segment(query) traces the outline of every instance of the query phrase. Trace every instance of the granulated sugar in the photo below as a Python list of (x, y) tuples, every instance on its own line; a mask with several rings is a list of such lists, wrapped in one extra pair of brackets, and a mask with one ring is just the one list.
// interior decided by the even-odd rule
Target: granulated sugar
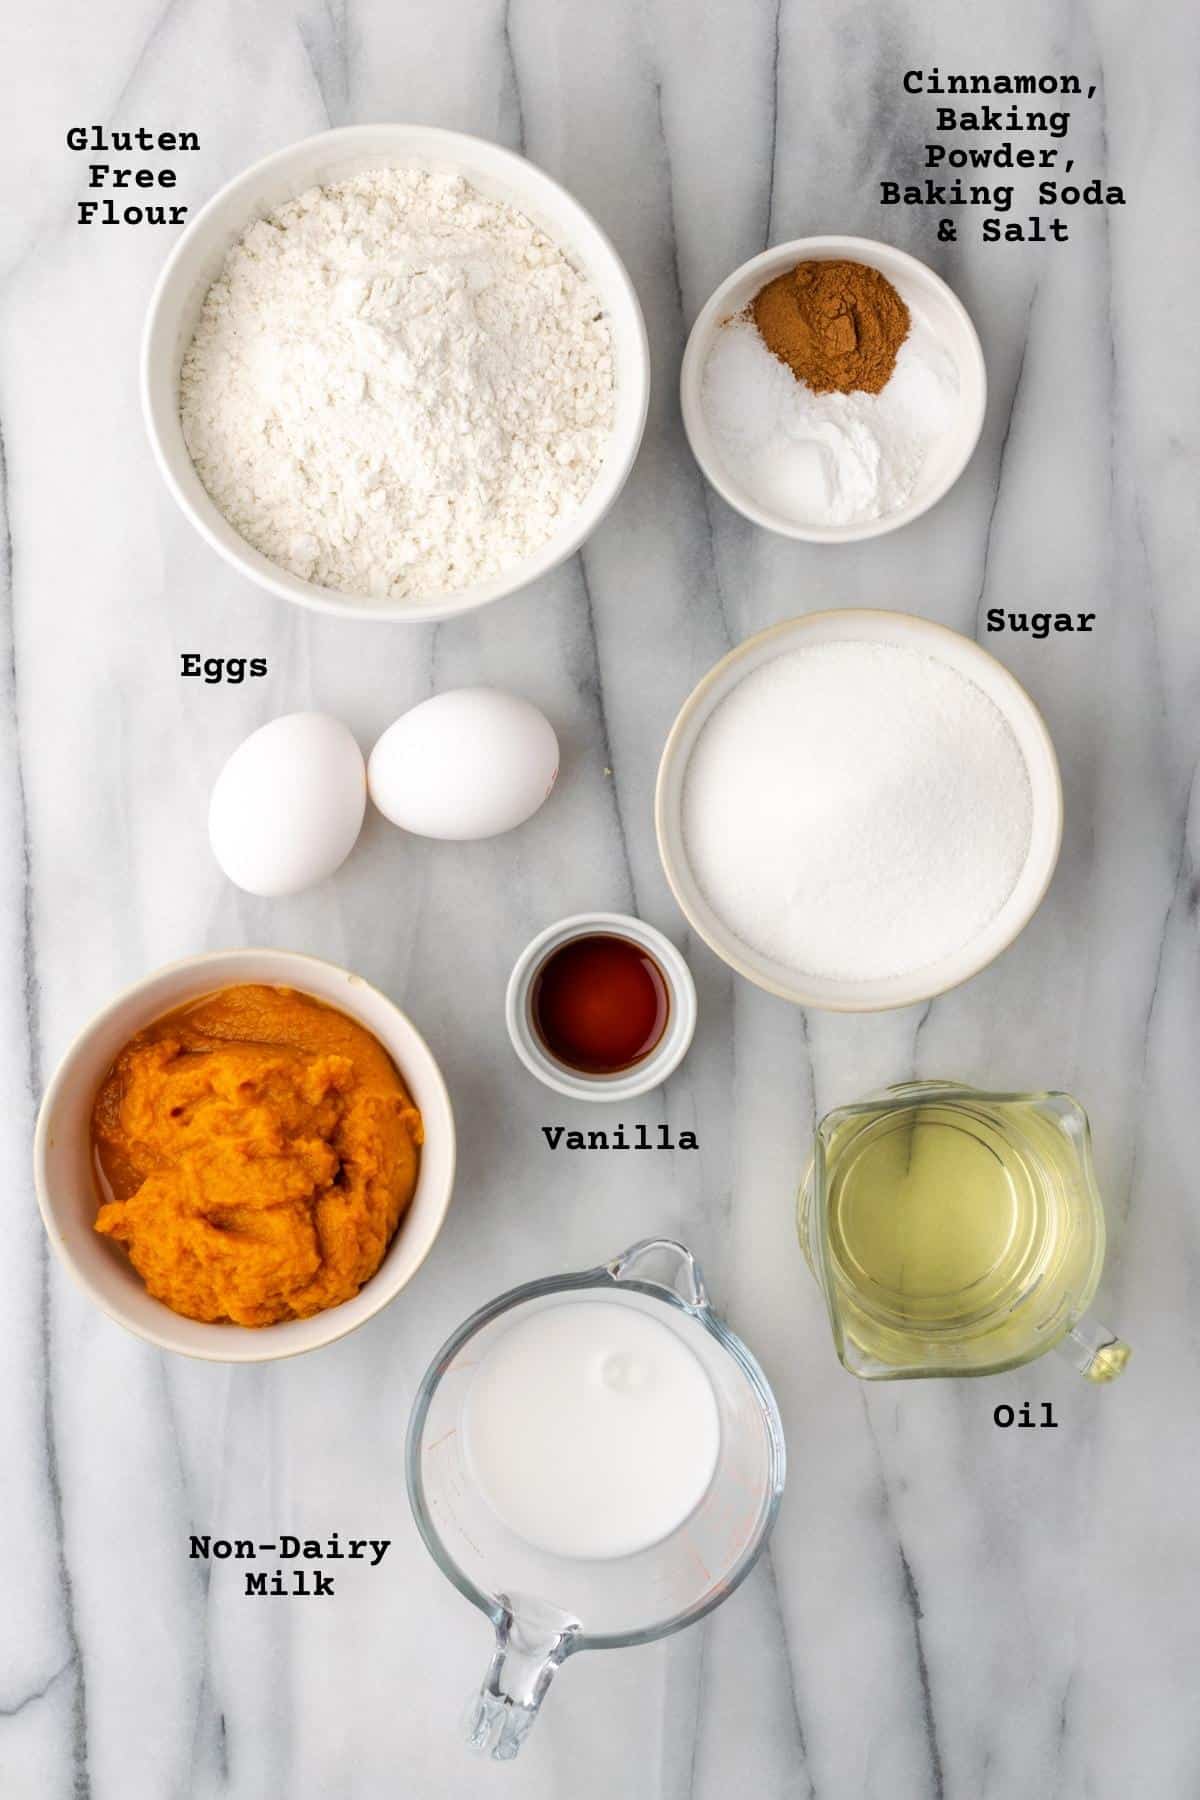
[(802, 973), (850, 981), (878, 979), (916, 971), (964, 947), (995, 918), (1013, 891), (1029, 852), (1033, 798), (1024, 757), (1007, 721), (986, 693), (948, 665), (911, 648), (848, 641), (790, 651), (752, 671), (715, 710), (699, 736), (685, 774), (682, 823), (689, 862), (709, 906), (745, 945)]

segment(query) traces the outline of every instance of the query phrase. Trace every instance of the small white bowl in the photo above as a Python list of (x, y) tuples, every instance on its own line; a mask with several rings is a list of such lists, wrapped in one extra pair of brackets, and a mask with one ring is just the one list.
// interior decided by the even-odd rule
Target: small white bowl
[[(852, 609), (814, 613), (777, 624), (747, 639), (714, 666), (685, 701), (668, 736), (659, 767), (655, 801), (655, 823), (660, 854), (667, 879), (686, 918), (715, 953), (747, 980), (795, 1004), (843, 1012), (874, 1012), (926, 1001), (964, 982), (984, 968), (1014, 941), (1033, 915), (1050, 885), (1062, 843), (1063, 799), (1058, 762), (1047, 727), (1029, 695), (1008, 670), (970, 639), (921, 617), (879, 610)], [(689, 862), (682, 827), (682, 794), (688, 763), (701, 732), (718, 705), (755, 669), (784, 653), (813, 644), (868, 642), (909, 648), (932, 656), (972, 681), (998, 707), (1016, 738), (1027, 767), (1032, 795), (1031, 841), (1026, 863), (1008, 900), (987, 927), (960, 950), (909, 973), (859, 982), (804, 973), (754, 950), (735, 935), (704, 899)]]
[[(528, 1070), (551, 1089), (572, 1098), (598, 1102), (623, 1102), (658, 1088), (678, 1066), (691, 1046), (699, 1008), (692, 974), (679, 951), (660, 931), (631, 916), (595, 911), (563, 919), (537, 935), (518, 958), (511, 975), (506, 993), (506, 1021), (513, 1048)], [(569, 941), (597, 933), (628, 939), (646, 949), (661, 969), (669, 991), (669, 1011), (665, 1033), (656, 1048), (636, 1066), (612, 1075), (592, 1075), (568, 1069), (549, 1055), (541, 1043), (532, 1021), (531, 990), (537, 973), (552, 952)]]
[[(433, 1246), (450, 1204), (455, 1164), (455, 1129), (449, 1096), (433, 1055), (411, 1022), (391, 1001), (355, 974), (304, 954), (268, 949), (242, 949), (196, 956), (161, 969), (118, 995), (80, 1033), (61, 1060), (42, 1101), (35, 1138), (34, 1171), (39, 1206), (52, 1244), (80, 1286), (110, 1318), (158, 1347), (210, 1361), (248, 1363), (287, 1358), (343, 1338), (379, 1311), (412, 1279)], [(414, 1196), (378, 1270), (352, 1299), (305, 1319), (256, 1328), (186, 1319), (150, 1295), (121, 1247), (93, 1230), (99, 1202), (92, 1163), (90, 1120), (96, 1093), (120, 1050), (137, 1031), (192, 999), (242, 982), (286, 986), (330, 1004), (370, 1030), (393, 1058), (423, 1118), (425, 1137)]]
[[(142, 343), (141, 382), (143, 412), (154, 455), (170, 491), (191, 523), (217, 552), (255, 584), (306, 608), (346, 618), (426, 623), (463, 614), (520, 589), (571, 556), (594, 530), (620, 493), (638, 453), (649, 401), (649, 353), (644, 321), (633, 284), (609, 239), (586, 211), (555, 180), (517, 154), (470, 135), (416, 125), (378, 124), (330, 130), (275, 152), (230, 182), (198, 213), (174, 246), (152, 295)], [(206, 295), (230, 248), (253, 222), (306, 191), (369, 170), (402, 165), (459, 170), (483, 195), (509, 203), (531, 219), (585, 271), (610, 319), (616, 386), (614, 423), (607, 455), (591, 491), (566, 524), (525, 564), (501, 576), (451, 593), (398, 601), (345, 594), (292, 576), (249, 545), (225, 519), (198, 478), (184, 439), (178, 408), (179, 374)]]
[[(962, 302), (934, 272), (915, 257), (878, 241), (848, 236), (821, 236), (794, 240), (767, 250), (736, 269), (718, 288), (700, 312), (689, 336), (681, 368), (681, 410), (690, 447), (705, 477), (727, 503), (756, 524), (793, 539), (825, 543), (856, 542), (891, 532), (923, 515), (949, 491), (968, 463), (980, 436), (986, 408), (986, 369), (977, 332)], [(914, 316), (924, 320), (953, 359), (958, 372), (959, 400), (954, 429), (929, 453), (907, 505), (877, 519), (842, 525), (801, 524), (763, 507), (740, 486), (737, 472), (725, 463), (709, 429), (702, 401), (703, 374), (715, 335), (725, 321), (739, 314), (768, 282), (805, 260), (851, 259), (878, 269), (896, 288)]]

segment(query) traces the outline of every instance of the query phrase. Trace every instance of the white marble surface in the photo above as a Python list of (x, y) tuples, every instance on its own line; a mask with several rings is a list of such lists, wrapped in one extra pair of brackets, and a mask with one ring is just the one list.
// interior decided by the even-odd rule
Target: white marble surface
[[(1200, 1791), (1196, 1712), (1200, 1338), (1195, 770), (1200, 643), (1196, 612), (1195, 25), (1173, 0), (1011, 6), (653, 0), (271, 0), (252, 6), (58, 0), (7, 21), (0, 393), (12, 590), (4, 605), (0, 994), (4, 1053), (0, 1689), (0, 1791), (6, 1799), (457, 1800), (501, 1791), (528, 1800), (803, 1800), (1181, 1800)], [(188, 528), (152, 469), (137, 408), (135, 356), (145, 301), (174, 232), (75, 226), (84, 161), (62, 145), (72, 123), (199, 130), (202, 153), (173, 159), (193, 208), (253, 158), (327, 125), (381, 119), (439, 122), (520, 146), (572, 188), (617, 241), (646, 307), (656, 377), (646, 446), (620, 505), (577, 561), (514, 600), (443, 628), (359, 627), (305, 617), (239, 581)], [(441, 1055), (463, 1130), (458, 1195), (435, 1255), (404, 1297), (350, 1341), (290, 1365), (230, 1371), (162, 1356), (100, 1317), (52, 1261), (32, 1199), (27, 1151), (39, 1086), (77, 1027), (117, 987), (181, 953), (260, 941), (348, 962), (403, 1001)], [(656, 756), (680, 699), (731, 642), (801, 608), (858, 603), (909, 608), (973, 634), (989, 604), (1095, 609), (1092, 637), (989, 640), (1043, 706), (1064, 763), (1068, 832), (1052, 895), (1019, 943), (986, 974), (930, 1007), (872, 1019), (804, 1014), (734, 981), (683, 929), (659, 869), (649, 815)], [(474, 1304), (524, 1277), (593, 1262), (649, 1231), (682, 1235), (775, 1381), (789, 1435), (791, 1479), (769, 1556), (724, 1610), (669, 1644), (569, 1664), (518, 1765), (495, 1769), (459, 1747), (460, 1714), (488, 1656), (488, 1627), (431, 1566), (412, 1527), (402, 1483), (402, 1435), (415, 1382), (435, 1344)], [(1093, 1392), (1054, 1359), (1016, 1378), (867, 1387), (841, 1371), (793, 1235), (792, 1198), (818, 1111), (912, 1073), (1075, 1090), (1091, 1111), (1113, 1236), (1103, 1304), (1137, 1348), (1121, 1386)], [(931, 256), (975, 314), (993, 386), (981, 450), (951, 498), (915, 528), (862, 547), (822, 551), (756, 534), (704, 489), (681, 436), (674, 384), (686, 326), (719, 278), (769, 241), (816, 230), (864, 231)], [(547, 708), (567, 747), (560, 790), (527, 830), (478, 847), (406, 842), (377, 819), (332, 885), (284, 904), (240, 897), (216, 872), (204, 838), (207, 789), (228, 748), (266, 717), (307, 705), (339, 712), (364, 741), (429, 691), (475, 680), (514, 686)], [(677, 937), (697, 972), (703, 1021), (693, 1053), (668, 1090), (624, 1114), (697, 1129), (698, 1154), (551, 1154), (536, 1127), (579, 1118), (527, 1078), (506, 1045), (500, 1004), (510, 962), (537, 926), (583, 907), (633, 908)], [(1101, 90), (1073, 137), (1073, 154), (1127, 185), (1129, 206), (1074, 219), (1069, 245), (936, 246), (929, 217), (879, 209), (873, 182), (915, 165), (927, 107), (900, 94), (899, 71), (935, 61), (948, 70), (1075, 70)], [(245, 1600), (236, 1570), (188, 1561), (188, 1535), (336, 1531), (395, 1540), (382, 1566), (348, 1573), (335, 1600)], [(269, 656), (270, 680), (233, 689), (179, 681), (185, 651)], [(993, 1406), (1052, 1399), (1058, 1431), (997, 1431)]]

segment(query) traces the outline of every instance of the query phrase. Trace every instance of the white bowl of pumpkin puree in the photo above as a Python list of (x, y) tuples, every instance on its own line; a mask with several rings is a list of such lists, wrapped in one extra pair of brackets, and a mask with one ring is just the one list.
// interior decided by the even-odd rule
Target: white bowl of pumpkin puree
[(298, 1354), (343, 1337), (387, 1304), (416, 1273), (441, 1229), (452, 1190), (455, 1150), (453, 1117), (445, 1085), (429, 1047), (402, 1011), (358, 976), (305, 955), (272, 950), (235, 950), (192, 958), (159, 971), (119, 996), (85, 1028), (61, 1061), (43, 1100), (35, 1141), (35, 1184), (48, 1235), (74, 1276), (109, 1316), (158, 1346), (214, 1361), (263, 1361)]

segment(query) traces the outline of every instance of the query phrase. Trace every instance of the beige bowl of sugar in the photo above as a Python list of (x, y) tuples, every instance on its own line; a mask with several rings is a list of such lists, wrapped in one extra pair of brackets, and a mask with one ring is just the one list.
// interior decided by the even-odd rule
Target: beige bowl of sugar
[(972, 977), (1012, 943), (1041, 903), (1056, 866), (1062, 836), (1062, 783), (1052, 740), (1032, 700), (1010, 672), (971, 640), (915, 615), (858, 609), (816, 613), (779, 624), (745, 641), (713, 668), (684, 703), (663, 750), (655, 796), (656, 831), (664, 870), (682, 911), (710, 948), (747, 980), (793, 1003), (840, 1011), (877, 1011), (925, 1001)]

